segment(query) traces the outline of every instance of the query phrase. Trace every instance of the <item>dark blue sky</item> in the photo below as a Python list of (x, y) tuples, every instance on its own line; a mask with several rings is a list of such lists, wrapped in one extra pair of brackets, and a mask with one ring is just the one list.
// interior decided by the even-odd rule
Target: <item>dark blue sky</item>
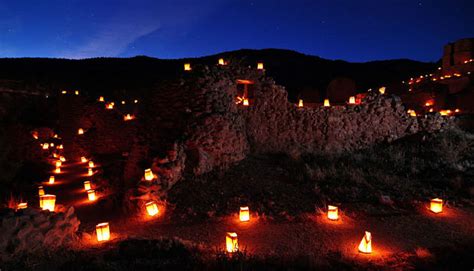
[(435, 61), (441, 57), (442, 47), (445, 43), (466, 37), (474, 37), (474, 0), (423, 1), (411, 0), (346, 1), (260, 0), (251, 1), (241, 0), (171, 0), (167, 1), (151, 0), (124, 1), (120, 0), (44, 0), (40, 1), (18, 0), (0, 0), (0, 57), (49, 57), (82, 58), (101, 56), (113, 56), (126, 57), (138, 55), (146, 55), (161, 58), (177, 58), (199, 56), (243, 48), (284, 48), (332, 59), (342, 59), (350, 61), (365, 61), (383, 59), (406, 58), (427, 61)]

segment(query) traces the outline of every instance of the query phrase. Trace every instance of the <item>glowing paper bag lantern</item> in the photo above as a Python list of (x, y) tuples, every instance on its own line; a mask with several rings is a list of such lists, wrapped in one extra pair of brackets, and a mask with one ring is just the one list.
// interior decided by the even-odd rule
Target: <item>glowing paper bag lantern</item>
[(110, 232), (109, 223), (105, 222), (96, 225), (96, 229), (97, 239), (99, 242), (106, 241), (110, 239)]
[(152, 171), (150, 170), (152, 169), (145, 169), (145, 173), (144, 176), (145, 180), (150, 181), (154, 179), (154, 175)]
[(17, 206), (17, 210), (24, 209), (26, 209), (28, 207), (26, 202), (22, 202), (24, 203), (19, 203)]
[(367, 231), (365, 231), (365, 234), (359, 245), (358, 250), (363, 253), (367, 253), (368, 254), (372, 252), (371, 235), (371, 233)]
[(304, 100), (300, 99), (299, 98), (298, 107), (304, 107), (303, 101)]
[(38, 188), (38, 192), (39, 196), (41, 196), (45, 195), (45, 192), (43, 186), (39, 186)]
[(94, 173), (91, 167), (90, 169), (89, 167), (88, 172), (88, 176), (92, 176)]
[(324, 99), (324, 105), (323, 103), (324, 107), (330, 107), (330, 103), (329, 99)]
[(146, 204), (146, 209), (149, 216), (154, 216), (158, 214), (159, 212), (158, 206), (157, 206), (156, 202), (152, 201), (147, 203)]
[(84, 134), (84, 130), (81, 128), (79, 128), (78, 131), (78, 135), (83, 135)]
[(63, 145), (62, 144), (58, 146), (58, 149), (64, 149)]
[(87, 158), (83, 156), (81, 158), (81, 162), (84, 163), (88, 162), (87, 161)]
[(123, 121), (127, 121), (135, 119), (134, 115), (129, 114), (125, 114), (127, 115), (124, 115), (123, 119), (125, 120)]
[(223, 58), (219, 58), (218, 63), (218, 65), (225, 65), (225, 62)]
[(380, 95), (381, 94), (385, 94), (386, 88), (387, 87), (380, 87), (379, 90)]
[(88, 164), (89, 168), (94, 168), (95, 165), (93, 161), (91, 159)]
[(59, 167), (58, 166), (55, 170), (56, 175), (57, 174), (61, 173), (61, 168)]
[(104, 102), (105, 100), (103, 96), (100, 96), (98, 100), (100, 102)]
[(54, 184), (55, 180), (55, 176), (50, 176), (49, 180), (49, 184)]
[(60, 160), (61, 162), (65, 162), (66, 160), (64, 156), (60, 156)]
[(84, 189), (87, 191), (91, 189), (91, 182), (89, 181), (84, 181)]
[(42, 195), (44, 196), (40, 196), (40, 206), (42, 209), (43, 210), (49, 210), (50, 212), (54, 212), (55, 206), (56, 196), (54, 195)]
[(262, 62), (258, 62), (260, 63), (257, 63), (257, 69), (260, 70), (264, 70), (264, 64)]
[(75, 95), (79, 95), (79, 91), (77, 89), (75, 92)]
[(245, 106), (249, 106), (249, 102), (248, 98), (244, 98), (243, 101), (243, 105)]
[(238, 250), (238, 241), (237, 234), (234, 232), (227, 232), (226, 237), (226, 251), (229, 253), (237, 252)]
[(105, 104), (106, 109), (110, 110), (114, 109), (114, 102), (109, 102), (111, 103), (106, 103), (106, 106)]
[(42, 149), (45, 150), (49, 149), (49, 143), (45, 143), (42, 145)]
[(184, 66), (184, 70), (187, 71), (191, 71), (192, 70), (191, 65), (190, 63), (185, 63)]
[(62, 166), (62, 162), (59, 160), (55, 162), (55, 166), (57, 167), (61, 167)]
[(430, 210), (435, 213), (441, 213), (443, 208), (443, 200), (438, 198), (435, 198), (430, 201)]
[(327, 216), (329, 220), (338, 220), (339, 217), (338, 212), (338, 207), (336, 206), (328, 205), (328, 211)]
[(240, 221), (245, 222), (249, 221), (250, 219), (249, 207), (247, 206), (243, 207), (240, 207), (240, 211), (239, 215)]
[(347, 103), (352, 104), (356, 104), (355, 97), (354, 96), (350, 96), (349, 98), (349, 102)]
[(95, 192), (96, 191), (91, 189), (87, 191), (88, 196), (88, 200), (91, 201), (95, 201), (96, 197)]

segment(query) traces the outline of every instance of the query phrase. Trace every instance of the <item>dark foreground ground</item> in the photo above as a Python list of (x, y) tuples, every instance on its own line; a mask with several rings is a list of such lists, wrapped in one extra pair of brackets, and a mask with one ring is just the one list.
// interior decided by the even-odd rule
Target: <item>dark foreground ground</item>
[[(474, 263), (472, 256), (474, 249), (474, 135), (457, 130), (431, 135), (419, 135), (353, 153), (310, 155), (291, 157), (277, 154), (252, 156), (223, 172), (215, 172), (199, 177), (188, 176), (173, 188), (163, 215), (154, 221), (118, 215), (110, 221), (113, 240), (100, 245), (93, 241), (88, 233), (93, 232), (96, 216), (108, 216), (113, 210), (98, 214), (91, 209), (77, 208), (81, 224), (81, 236), (76, 246), (59, 251), (19, 256), (8, 262), (0, 263), (0, 270), (304, 270), (472, 270)], [(232, 255), (223, 253), (225, 231), (237, 231), (241, 252)], [(374, 240), (374, 253), (370, 255), (357, 253), (357, 246), (365, 230), (371, 230)], [(426, 203), (433, 197), (442, 197), (446, 202), (444, 213), (436, 215), (426, 210)], [(338, 222), (328, 222), (324, 216), (326, 204), (335, 204), (341, 208), (343, 218)], [(251, 222), (243, 224), (238, 221), (237, 212), (241, 205), (248, 205), (253, 213)]]

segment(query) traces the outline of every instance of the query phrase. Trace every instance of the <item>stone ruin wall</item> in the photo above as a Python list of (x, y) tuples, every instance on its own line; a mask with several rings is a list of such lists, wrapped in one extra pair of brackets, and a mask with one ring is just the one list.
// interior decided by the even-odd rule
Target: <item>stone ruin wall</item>
[(384, 141), (389, 142), (417, 132), (439, 130), (451, 123), (446, 118), (436, 115), (413, 117), (409, 116), (400, 99), (391, 95), (382, 95), (374, 92), (369, 94), (361, 105), (338, 105), (329, 107), (299, 108), (287, 100), (287, 92), (283, 87), (276, 85), (272, 79), (256, 74), (246, 75), (254, 81), (254, 96), (249, 107), (235, 104), (234, 99), (237, 94), (235, 83), (229, 87), (229, 82), (235, 81), (234, 77), (203, 87), (209, 90), (206, 94), (209, 109), (187, 135), (186, 147), (195, 154), (194, 172), (199, 174), (232, 164), (243, 159), (250, 153), (284, 153), (297, 156), (308, 153), (352, 151), (370, 146)]
[[(166, 196), (168, 190), (187, 174), (200, 175), (216, 169), (224, 169), (244, 159), (251, 153), (285, 153), (295, 157), (308, 153), (353, 151), (382, 142), (389, 142), (408, 135), (424, 131), (431, 132), (451, 125), (450, 119), (436, 115), (410, 117), (398, 97), (387, 94), (382, 95), (372, 91), (360, 105), (333, 105), (329, 108), (320, 106), (299, 108), (287, 100), (287, 91), (261, 72), (245, 67), (203, 67), (183, 76), (181, 80), (166, 86), (161, 86), (162, 90), (153, 92), (151, 98), (146, 100), (136, 121), (125, 123), (116, 111), (105, 110), (100, 103), (77, 106), (68, 105), (64, 108), (75, 113), (66, 113), (62, 122), (71, 133), (71, 144), (76, 145), (81, 152), (96, 154), (128, 152), (124, 165), (123, 178), (131, 189), (126, 197), (139, 204), (149, 200), (159, 200)], [(236, 79), (247, 79), (253, 81), (253, 97), (248, 108), (235, 103), (238, 91)], [(151, 182), (142, 180), (144, 168), (151, 168), (158, 178)], [(77, 126), (92, 130), (84, 136), (76, 136)], [(163, 149), (158, 156), (152, 149)]]

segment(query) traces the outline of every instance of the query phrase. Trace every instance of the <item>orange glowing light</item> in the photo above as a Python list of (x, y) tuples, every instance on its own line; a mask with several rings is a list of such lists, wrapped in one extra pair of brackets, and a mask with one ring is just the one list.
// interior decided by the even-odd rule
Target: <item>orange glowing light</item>
[(408, 110), (407, 111), (407, 112), (410, 116), (415, 117), (417, 116), (416, 112), (414, 110), (410, 109)]
[(40, 196), (40, 206), (42, 209), (43, 210), (49, 210), (50, 212), (54, 212), (55, 206), (56, 196), (54, 195), (42, 195), (44, 196)]
[(84, 181), (84, 188), (86, 191), (91, 190), (91, 182), (89, 181)]
[(146, 179), (144, 180), (151, 181), (154, 179), (154, 175), (151, 169), (145, 169), (144, 177)]
[(139, 102), (138, 101), (136, 98), (134, 101), (135, 104)]
[(88, 164), (89, 168), (94, 168), (95, 165), (93, 161), (91, 159)]
[(96, 199), (95, 190), (89, 189), (88, 191), (87, 189), (88, 199), (90, 201), (95, 201)]
[(238, 240), (237, 233), (233, 232), (227, 232), (226, 235), (226, 251), (229, 253), (233, 253), (238, 251)]
[(122, 105), (125, 105), (126, 103), (123, 99), (121, 102)]
[(371, 233), (367, 231), (365, 231), (365, 234), (363, 238), (360, 243), (358, 248), (359, 252), (365, 253), (369, 254), (372, 253), (372, 245), (371, 241), (372, 241)]
[(61, 143), (58, 147), (58, 149), (64, 149), (64, 147)]
[(328, 205), (328, 211), (327, 216), (329, 220), (338, 220), (339, 218), (338, 207), (336, 206)]
[(68, 91), (64, 90), (60, 93), (65, 94), (67, 94), (67, 92)]
[(452, 111), (448, 109), (449, 110), (440, 110), (439, 112), (441, 116), (450, 116), (452, 113)]
[(350, 96), (349, 98), (349, 102), (347, 103), (352, 104), (356, 104), (356, 100), (354, 96)]
[(39, 196), (41, 196), (45, 195), (45, 192), (43, 186), (39, 186), (38, 188), (38, 192)]
[(98, 100), (100, 102), (104, 102), (105, 100), (103, 96), (100, 96)]
[(32, 135), (34, 139), (38, 139), (39, 137), (38, 132), (37, 131), (33, 131), (32, 134)]
[(379, 90), (380, 95), (381, 94), (385, 94), (386, 88), (387, 87), (380, 87)]
[(264, 63), (260, 62), (258, 63), (257, 64), (257, 69), (260, 70), (264, 70)]
[(303, 100), (301, 99), (299, 99), (298, 103), (298, 107), (304, 107)]
[(430, 204), (430, 210), (435, 213), (441, 213), (443, 209), (443, 200), (438, 198), (433, 198), (435, 199), (431, 199)]
[(58, 166), (55, 170), (56, 175), (57, 174), (61, 173), (61, 168), (59, 167)]
[(100, 242), (110, 240), (110, 229), (108, 221), (103, 223), (97, 224), (96, 227), (97, 240)]
[(77, 89), (75, 92), (75, 95), (79, 95), (79, 91)]
[(330, 107), (330, 103), (329, 99), (324, 99), (324, 101), (323, 106), (326, 107)]
[(249, 207), (247, 206), (243, 206), (245, 207), (240, 207), (240, 211), (239, 216), (241, 222), (248, 222), (250, 220), (250, 216)]
[(54, 147), (55, 144), (54, 143), (50, 143), (50, 147)]
[(88, 171), (88, 176), (92, 176), (94, 173), (92, 168), (89, 168)]
[(146, 203), (146, 209), (149, 216), (154, 216), (158, 214), (159, 212), (159, 210), (157, 205), (155, 201), (151, 201)]
[(80, 158), (82, 163), (86, 163), (88, 161), (86, 157), (83, 156)]
[(45, 143), (42, 145), (42, 149), (45, 150), (49, 149), (49, 143)]
[(249, 102), (248, 98), (244, 98), (243, 101), (243, 105), (245, 106), (249, 106)]
[(129, 121), (135, 119), (135, 116), (130, 114), (126, 114), (126, 116), (125, 114), (123, 118), (124, 120), (125, 121)]
[(55, 180), (55, 176), (50, 176), (49, 179), (49, 184), (54, 184)]
[(191, 65), (190, 63), (185, 63), (184, 66), (184, 71), (191, 71), (192, 70)]
[(57, 168), (62, 166), (62, 162), (59, 160), (55, 162), (55, 165)]
[(218, 63), (218, 65), (222, 65), (220, 66), (226, 65), (226, 63), (224, 59), (223, 58), (219, 58)]
[(454, 113), (455, 112), (456, 113), (460, 113), (460, 109), (455, 109)]
[(23, 202), (18, 204), (16, 209), (18, 210), (22, 209), (26, 209), (28, 207), (26, 202)]
[(77, 134), (79, 135), (83, 135), (84, 134), (84, 130), (81, 128), (79, 128)]
[(61, 162), (65, 162), (66, 160), (64, 156), (60, 156), (60, 158), (59, 158)]
[(114, 107), (115, 103), (113, 102), (108, 102), (110, 103), (106, 103), (105, 106), (106, 109), (110, 110), (114, 109)]

